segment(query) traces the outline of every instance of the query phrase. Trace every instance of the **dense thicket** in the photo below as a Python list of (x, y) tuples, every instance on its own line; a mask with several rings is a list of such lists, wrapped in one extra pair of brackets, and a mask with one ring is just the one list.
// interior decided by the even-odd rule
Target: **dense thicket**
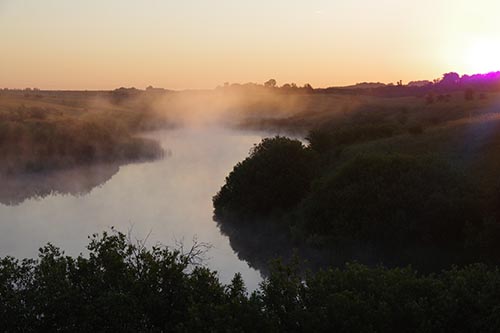
[(245, 220), (279, 214), (295, 207), (308, 191), (316, 169), (315, 154), (304, 146), (300, 141), (278, 136), (273, 138), (266, 138), (252, 149), (248, 158), (237, 164), (226, 179), (226, 183), (214, 198), (215, 215), (227, 219), (236, 218)]
[[(327, 250), (328, 254), (314, 254), (313, 261), (323, 263), (348, 261), (354, 259), (367, 263), (383, 262), (388, 265), (413, 264), (425, 270), (477, 261), (498, 262), (497, 244), (500, 239), (500, 226), (490, 194), (482, 191), (477, 180), (467, 175), (464, 168), (452, 163), (445, 153), (425, 154), (376, 151), (372, 153), (346, 153), (353, 145), (376, 141), (392, 135), (389, 126), (373, 124), (369, 125), (326, 126), (310, 132), (308, 136), (309, 146), (304, 146), (298, 141), (278, 137), (265, 140), (257, 146), (246, 160), (236, 166), (219, 193), (214, 198), (215, 217), (224, 233), (240, 239), (258, 237), (265, 232), (267, 239), (287, 237), (291, 240), (287, 246), (303, 249)], [(235, 249), (251, 262), (254, 255), (245, 249)], [(251, 235), (243, 224), (249, 220), (254, 221)], [(408, 134), (402, 134), (409, 143), (418, 141)], [(273, 244), (265, 244), (263, 248), (273, 248)], [(232, 227), (224, 228), (230, 220)], [(238, 230), (248, 235), (238, 235)], [(456, 150), (462, 147), (451, 147)]]
[(466, 227), (480, 223), (477, 195), (467, 183), (466, 178), (453, 170), (444, 162), (429, 158), (419, 158), (396, 155), (368, 155), (355, 157), (333, 171), (317, 179), (310, 194), (304, 200), (299, 207), (302, 230), (330, 242), (350, 242), (355, 241), (378, 248), (394, 248), (401, 249), (411, 247), (463, 248), (466, 237)]
[(344, 269), (331, 269), (304, 276), (299, 275), (294, 266), (276, 266), (269, 278), (265, 279), (255, 292), (248, 294), (240, 276), (236, 275), (230, 284), (225, 285), (220, 282), (215, 272), (201, 266), (193, 266), (193, 256), (160, 247), (148, 249), (140, 245), (132, 245), (121, 232), (91, 237), (88, 256), (69, 257), (51, 244), (41, 249), (38, 260), (28, 259), (21, 261), (8, 257), (0, 259), (0, 330), (5, 332), (66, 331), (88, 331), (239, 332), (429, 332), (498, 332), (500, 328), (500, 312), (498, 306), (500, 295), (500, 271), (483, 265), (473, 265), (460, 269), (452, 269), (436, 275), (421, 275), (409, 268), (402, 269), (370, 268), (357, 264), (350, 264)]

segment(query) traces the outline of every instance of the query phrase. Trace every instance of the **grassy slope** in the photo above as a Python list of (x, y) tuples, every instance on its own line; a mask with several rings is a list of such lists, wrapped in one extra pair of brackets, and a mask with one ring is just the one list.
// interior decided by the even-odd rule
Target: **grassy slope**
[(413, 156), (431, 154), (447, 160), (476, 179), (483, 189), (491, 189), (497, 185), (500, 166), (500, 114), (498, 115), (488, 115), (448, 122), (446, 124), (426, 129), (424, 133), (418, 135), (404, 134), (385, 139), (377, 140), (353, 145), (345, 149), (342, 154), (342, 159), (348, 159), (357, 154), (372, 153), (399, 153)]
[[(438, 102), (427, 104), (425, 98), (418, 97), (387, 98), (357, 95), (309, 94), (295, 96), (292, 107), (288, 108), (287, 112), (281, 112), (282, 116), (277, 118), (270, 114), (263, 114), (261, 121), (249, 124), (256, 126), (260, 125), (275, 128), (296, 129), (306, 131), (312, 128), (331, 122), (370, 120), (377, 121), (383, 118), (404, 124), (419, 123), (432, 126), (440, 122), (459, 119), (473, 115), (490, 112), (496, 108), (500, 94), (489, 94), (487, 99), (464, 102), (463, 92), (452, 93), (448, 102)], [(287, 100), (289, 97), (283, 95), (282, 100)]]

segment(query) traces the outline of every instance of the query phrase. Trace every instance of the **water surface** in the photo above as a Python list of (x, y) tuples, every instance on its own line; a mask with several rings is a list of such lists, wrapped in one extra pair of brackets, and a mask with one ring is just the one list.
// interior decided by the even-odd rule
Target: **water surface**
[[(103, 166), (73, 171), (51, 177), (69, 183), (61, 185), (51, 193), (44, 192), (43, 196), (22, 199), (3, 200), (0, 206), (0, 256), (11, 255), (20, 258), (36, 256), (39, 247), (50, 242), (62, 248), (70, 255), (77, 255), (84, 250), (88, 242), (88, 235), (106, 230), (113, 226), (124, 233), (131, 229), (133, 237), (143, 239), (149, 234), (148, 245), (159, 243), (166, 245), (174, 245), (176, 241), (184, 241), (186, 246), (190, 246), (194, 237), (200, 242), (210, 243), (212, 247), (207, 254), (206, 263), (210, 268), (217, 270), (222, 281), (229, 282), (235, 272), (241, 272), (250, 290), (254, 289), (261, 280), (260, 274), (238, 258), (231, 248), (227, 237), (222, 235), (212, 217), (212, 197), (224, 183), (224, 179), (236, 163), (247, 156), (250, 148), (265, 136), (261, 134), (215, 128), (200, 127), (156, 132), (146, 135), (160, 141), (167, 153), (165, 159), (152, 162), (109, 167)], [(96, 185), (96, 180), (103, 182)]]

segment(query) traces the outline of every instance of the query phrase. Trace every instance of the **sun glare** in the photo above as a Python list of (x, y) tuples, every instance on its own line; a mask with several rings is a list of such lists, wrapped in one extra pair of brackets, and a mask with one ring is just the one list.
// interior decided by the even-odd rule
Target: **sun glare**
[(485, 73), (495, 71), (500, 71), (500, 44), (492, 41), (479, 41), (471, 46), (466, 54), (466, 60), (467, 70), (471, 73)]

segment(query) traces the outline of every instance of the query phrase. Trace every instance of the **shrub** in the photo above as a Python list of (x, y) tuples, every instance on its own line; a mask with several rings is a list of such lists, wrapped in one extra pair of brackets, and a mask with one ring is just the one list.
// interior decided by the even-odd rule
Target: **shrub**
[(227, 178), (226, 182), (219, 192), (213, 198), (216, 219), (235, 217), (234, 218), (243, 220), (251, 218), (264, 217), (282, 213), (296, 206), (308, 191), (316, 169), (315, 154), (299, 141), (279, 136), (265, 139), (251, 150), (249, 157), (237, 164)]
[(422, 275), (409, 268), (388, 269), (383, 267), (370, 268), (359, 264), (347, 264), (344, 269), (334, 268), (301, 276), (296, 265), (284, 266), (278, 263), (256, 291), (249, 295), (239, 273), (228, 285), (221, 284), (215, 272), (203, 266), (194, 266), (193, 256), (163, 247), (146, 248), (141, 243), (131, 244), (122, 232), (91, 236), (87, 256), (69, 257), (51, 243), (42, 248), (37, 259), (20, 260), (10, 257), (0, 258), (0, 332), (76, 331), (177, 332), (427, 332), (498, 332), (500, 328), (498, 301), (500, 297), (500, 270), (480, 264), (442, 271), (438, 274)]

